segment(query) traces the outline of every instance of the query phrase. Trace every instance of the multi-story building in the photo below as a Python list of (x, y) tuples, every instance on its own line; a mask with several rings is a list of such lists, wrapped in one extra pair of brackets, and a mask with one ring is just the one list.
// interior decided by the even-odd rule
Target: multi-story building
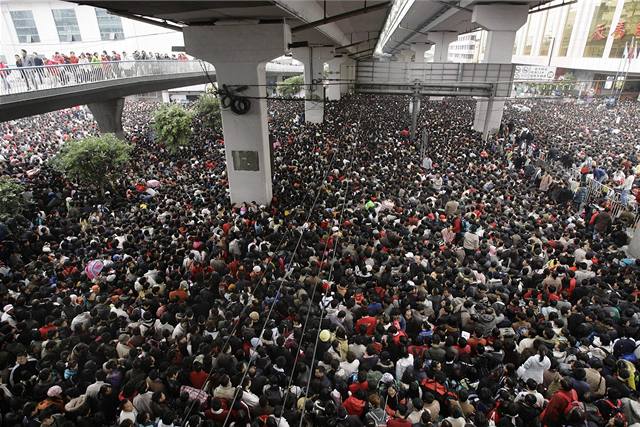
[(113, 51), (131, 53), (137, 50), (149, 52), (170, 53), (173, 46), (183, 46), (182, 33), (161, 27), (109, 14), (106, 10), (55, 0), (0, 0), (0, 60), (10, 65), (14, 65), (14, 55), (25, 49), (30, 53), (34, 52), (49, 57), (58, 51), (62, 53), (99, 52), (106, 50), (109, 54)]
[(449, 45), (448, 56), (449, 61), (460, 63), (468, 63), (479, 62), (482, 43), (482, 39), (485, 34), (483, 31), (475, 31), (470, 33), (459, 35), (457, 41), (453, 42)]
[[(640, 59), (624, 59), (625, 45), (629, 53), (632, 45), (640, 47), (640, 0), (581, 0), (562, 6), (563, 0), (557, 0), (552, 3), (541, 7), (542, 11), (530, 14), (527, 22), (517, 33), (513, 53), (513, 62), (520, 64), (546, 66), (555, 71), (555, 78), (571, 73), (582, 90), (591, 90), (599, 94), (607, 94), (623, 83), (624, 74), (628, 71), (627, 79), (624, 83), (624, 92), (628, 95), (636, 95), (640, 89)], [(618, 83), (613, 83), (617, 76)]]

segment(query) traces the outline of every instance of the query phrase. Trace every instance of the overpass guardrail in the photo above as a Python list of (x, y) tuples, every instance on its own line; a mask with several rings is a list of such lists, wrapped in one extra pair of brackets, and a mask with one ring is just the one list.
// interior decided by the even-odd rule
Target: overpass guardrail
[(143, 60), (141, 61), (118, 61), (87, 63), (50, 65), (26, 67), (9, 67), (0, 69), (0, 95), (7, 95), (47, 89), (51, 89), (104, 81), (148, 76), (193, 73), (215, 72), (213, 65), (197, 60), (182, 61), (178, 60)]

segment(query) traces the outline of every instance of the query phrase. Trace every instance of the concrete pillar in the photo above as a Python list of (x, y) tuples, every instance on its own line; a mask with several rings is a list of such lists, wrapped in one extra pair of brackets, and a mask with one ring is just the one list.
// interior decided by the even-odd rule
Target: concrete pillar
[(411, 49), (414, 53), (414, 62), (419, 63), (424, 63), (425, 61), (425, 52), (431, 47), (427, 44), (411, 44)]
[(342, 84), (340, 86), (340, 91), (341, 95), (347, 94), (355, 87), (356, 73), (356, 61), (353, 59), (347, 56), (343, 57), (343, 61), (340, 65), (340, 75), (342, 80)]
[[(529, 5), (518, 5), (490, 4), (488, 5), (476, 5), (473, 9), (471, 22), (478, 25), (487, 30), (487, 34), (484, 63), (507, 64), (511, 63), (516, 33), (527, 21)], [(499, 129), (502, 118), (505, 103), (505, 99), (495, 98), (491, 100), (483, 99), (477, 99), (473, 129), (482, 133), (485, 140), (490, 133)]]
[(458, 36), (457, 32), (446, 32), (443, 31), (439, 32), (429, 32), (428, 35), (429, 40), (435, 44), (434, 58), (433, 61), (435, 63), (441, 63), (448, 62), (448, 52), (450, 43), (456, 41)]
[(112, 133), (121, 139), (125, 139), (122, 123), (122, 113), (124, 106), (124, 98), (113, 98), (87, 104), (88, 107), (97, 123), (101, 133)]
[(336, 101), (340, 100), (342, 92), (341, 87), (348, 83), (342, 80), (347, 80), (347, 77), (342, 75), (341, 67), (346, 58), (347, 57), (339, 57), (328, 61), (328, 79), (326, 91), (327, 99), (331, 101)]
[(324, 63), (333, 58), (333, 48), (327, 47), (302, 47), (293, 49), (293, 57), (304, 64), (305, 102), (305, 121), (309, 123), (322, 123), (324, 116), (324, 106), (325, 96), (323, 82)]
[(165, 103), (170, 103), (171, 101), (170, 95), (168, 91), (166, 90), (164, 91), (162, 91), (162, 102)]
[(635, 258), (640, 258), (640, 232), (636, 231), (635, 231), (630, 241), (626, 252), (628, 256)]
[(185, 27), (183, 33), (187, 53), (214, 64), (218, 86), (227, 85), (231, 90), (235, 86), (249, 86), (239, 96), (258, 97), (263, 99), (250, 99), (250, 109), (246, 114), (238, 115), (227, 109), (221, 110), (225, 148), (225, 153), (231, 203), (254, 202), (261, 204), (271, 204), (272, 193), (271, 149), (268, 136), (266, 95), (266, 63), (270, 60), (286, 53), (291, 37), (288, 25), (280, 23), (272, 24), (253, 24), (194, 26)]
[(403, 49), (397, 53), (397, 57), (399, 61), (404, 62), (411, 62), (415, 55), (415, 52), (411, 49)]

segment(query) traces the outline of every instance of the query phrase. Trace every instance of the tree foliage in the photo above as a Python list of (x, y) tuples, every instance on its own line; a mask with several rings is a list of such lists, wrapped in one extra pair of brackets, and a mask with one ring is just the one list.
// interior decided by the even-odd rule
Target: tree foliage
[(97, 137), (89, 137), (65, 143), (60, 151), (52, 160), (52, 166), (69, 178), (77, 181), (86, 185), (94, 185), (104, 193), (105, 186), (112, 184), (118, 177), (130, 159), (131, 145), (111, 134), (104, 134)]
[(303, 75), (296, 75), (286, 79), (282, 82), (278, 84), (277, 88), (278, 92), (281, 96), (289, 97), (298, 94), (301, 90), (304, 84), (304, 79)]
[(219, 100), (215, 95), (209, 94), (205, 94), (200, 96), (195, 106), (196, 112), (204, 124), (208, 127), (215, 130), (221, 129), (222, 125), (220, 110), (220, 104)]
[(3, 220), (19, 214), (24, 209), (25, 200), (23, 196), (24, 188), (20, 183), (8, 177), (0, 177), (0, 220)]
[(187, 145), (192, 132), (192, 127), (193, 113), (178, 104), (165, 104), (155, 111), (153, 118), (153, 128), (157, 138), (165, 144), (170, 152), (175, 154), (181, 146)]

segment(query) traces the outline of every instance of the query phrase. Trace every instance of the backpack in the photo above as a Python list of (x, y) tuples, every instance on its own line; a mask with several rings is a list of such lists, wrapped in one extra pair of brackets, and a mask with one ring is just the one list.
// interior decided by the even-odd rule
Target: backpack
[(622, 402), (620, 399), (616, 399), (616, 404), (607, 399), (602, 400), (610, 409), (611, 416), (610, 417), (611, 420), (617, 420), (621, 421), (624, 426), (627, 426), (627, 419), (624, 410)]
[(420, 383), (422, 387), (428, 391), (432, 392), (437, 400), (442, 400), (448, 397), (452, 398), (457, 399), (457, 395), (454, 393), (449, 391), (447, 387), (434, 379), (426, 378)]
[(570, 392), (570, 396), (563, 395), (568, 403), (565, 407), (563, 413), (565, 420), (583, 419), (586, 412), (586, 409), (584, 403), (578, 400), (578, 396), (576, 391), (572, 389)]

